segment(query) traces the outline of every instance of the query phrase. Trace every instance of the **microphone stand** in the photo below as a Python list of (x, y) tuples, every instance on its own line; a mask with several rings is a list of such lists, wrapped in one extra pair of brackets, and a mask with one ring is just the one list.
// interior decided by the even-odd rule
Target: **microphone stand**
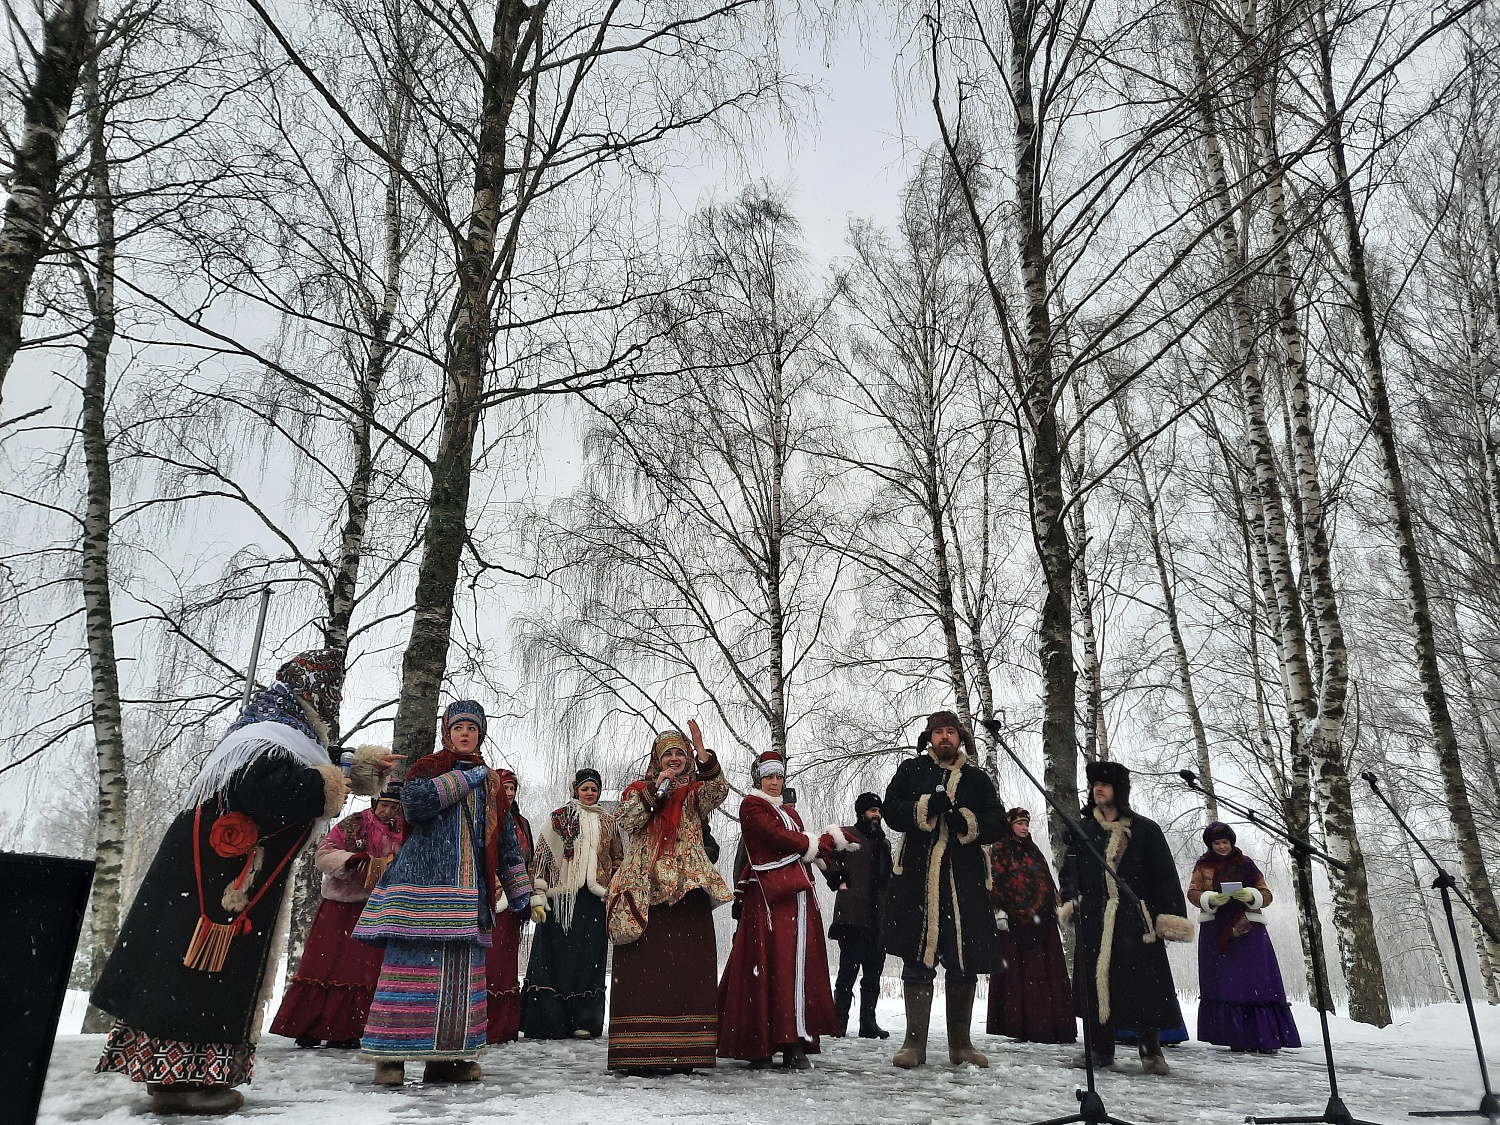
[[(1074, 1091), (1080, 1105), (1077, 1113), (1038, 1122), (1032, 1125), (1133, 1125), (1109, 1114), (1097, 1089), (1094, 1058), (1093, 1029), (1097, 1012), (1097, 1001), (1093, 994), (1093, 972), (1075, 972), (1075, 979), (1084, 984), (1083, 1053), (1087, 1088)], [(980, 720), (1000, 746), (1052, 809), (1067, 825), (1072, 839), (1088, 850), (1103, 869), (1113, 877), (1127, 905), (1138, 909), (1141, 900), (1130, 886), (1116, 874), (1102, 853), (1086, 835), (1075, 814), (1065, 808), (1034, 775), (1001, 735), (999, 720)], [(1068, 855), (1074, 898), (1074, 917), (1078, 919), (1078, 904), (1081, 890), (1076, 849), (1070, 847)]]
[[(1258, 813), (1203, 786), (1191, 770), (1180, 770), (1179, 774), (1190, 788), (1215, 799), (1217, 803), (1286, 843), (1293, 857), (1298, 903), (1305, 919), (1317, 918), (1315, 896), (1303, 858), (1316, 857), (1329, 867), (1340, 872), (1347, 872), (1347, 865), (1335, 859), (1309, 840), (1268, 821)], [(1327, 979), (1325, 943), (1320, 942), (1317, 949), (1312, 950), (1312, 964), (1330, 1096), (1322, 1113), (1316, 1116), (1306, 1115), (1270, 1117), (1247, 1116), (1245, 1120), (1258, 1125), (1292, 1125), (1296, 1123), (1326, 1123), (1330, 1125), (1376, 1125), (1352, 1116), (1340, 1097), (1327, 1014), (1332, 1005)]]
[(1500, 1098), (1492, 1089), (1457, 927), (1451, 896), (1456, 893), (1492, 942), (1500, 941), (1472, 904), (1458, 888), (1455, 877), (1444, 868), (1396, 809), (1379, 786), (1377, 775), (1367, 770), (1361, 775), (1404, 832), (1415, 844), (1437, 873), (1432, 887), (1439, 890), (1454, 951), (1454, 955), (1477, 1057), (1484, 1092), (1478, 1110), (1439, 1110), (1411, 1111), (1410, 1117), (1457, 1117), (1476, 1116), (1485, 1118), (1493, 1125), (1500, 1121)]

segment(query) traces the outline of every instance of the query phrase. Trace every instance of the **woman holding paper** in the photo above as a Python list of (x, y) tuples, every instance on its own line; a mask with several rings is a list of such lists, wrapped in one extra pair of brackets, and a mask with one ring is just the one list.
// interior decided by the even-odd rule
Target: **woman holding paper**
[(1207, 851), (1196, 861), (1186, 898), (1200, 910), (1199, 958), (1200, 980), (1198, 1039), (1240, 1051), (1273, 1053), (1280, 1048), (1302, 1046), (1286, 997), (1279, 967), (1262, 912), (1274, 899), (1258, 867), (1238, 849), (1233, 828), (1217, 821), (1202, 832)]

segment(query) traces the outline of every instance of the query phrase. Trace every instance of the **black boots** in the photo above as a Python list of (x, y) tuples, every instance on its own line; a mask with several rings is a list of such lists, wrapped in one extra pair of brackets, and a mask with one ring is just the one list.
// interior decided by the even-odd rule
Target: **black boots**
[(841, 990), (836, 991), (834, 997), (835, 1002), (836, 1028), (834, 1034), (838, 1037), (846, 1037), (848, 1032), (848, 1024), (853, 998), (852, 989), (847, 991)]
[(1159, 1038), (1159, 1031), (1154, 1029), (1149, 1030), (1141, 1029), (1138, 1034), (1138, 1049), (1144, 1074), (1159, 1076), (1169, 1076), (1171, 1072), (1165, 1060)]
[[(878, 1025), (876, 1018), (876, 1009), (879, 992), (862, 988), (861, 997), (859, 1036), (863, 1038), (889, 1039), (890, 1034)], [(847, 1016), (847, 1004), (844, 1010)]]

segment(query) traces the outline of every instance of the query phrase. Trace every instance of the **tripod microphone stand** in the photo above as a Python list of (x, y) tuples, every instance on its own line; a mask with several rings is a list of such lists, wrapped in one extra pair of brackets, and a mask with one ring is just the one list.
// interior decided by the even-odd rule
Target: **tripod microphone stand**
[[(1089, 1013), (1097, 1012), (1092, 972), (1075, 973), (1075, 978), (1084, 984), (1083, 1054), (1087, 1088), (1074, 1091), (1080, 1105), (1077, 1113), (1038, 1122), (1032, 1125), (1131, 1125), (1131, 1123), (1109, 1115), (1096, 1086), (1093, 1037), (1094, 1019)], [(1115, 874), (1103, 855), (1086, 835), (1073, 813), (1063, 807), (1033, 774), (1001, 735), (1001, 723), (996, 720), (981, 720), (996, 742), (1068, 827), (1073, 839), (1089, 851), (1104, 870), (1112, 874), (1126, 904), (1138, 910), (1141, 901), (1126, 882)], [(1076, 852), (1070, 852), (1070, 873), (1075, 896), (1080, 889)], [(1075, 916), (1078, 908), (1075, 897)]]
[(1454, 952), (1454, 956), (1475, 1048), (1484, 1092), (1478, 1110), (1440, 1110), (1412, 1111), (1408, 1116), (1429, 1118), (1477, 1116), (1485, 1118), (1492, 1125), (1500, 1124), (1500, 1098), (1492, 1089), (1453, 909), (1452, 896), (1456, 894), (1484, 930), (1490, 941), (1500, 941), (1472, 904), (1458, 888), (1454, 876), (1442, 866), (1393, 805), (1379, 786), (1377, 775), (1367, 770), (1361, 775), (1404, 832), (1416, 845), (1437, 873), (1432, 886), (1439, 891)]
[[(1190, 788), (1214, 799), (1217, 803), (1286, 843), (1293, 857), (1298, 903), (1305, 919), (1317, 918), (1315, 897), (1304, 859), (1314, 856), (1336, 871), (1347, 872), (1347, 866), (1329, 855), (1309, 840), (1268, 821), (1257, 812), (1202, 786), (1193, 770), (1180, 770), (1179, 774)], [(1326, 1123), (1330, 1125), (1376, 1125), (1353, 1117), (1340, 1097), (1327, 1014), (1332, 1005), (1327, 981), (1324, 949), (1319, 942), (1319, 948), (1313, 950), (1312, 965), (1330, 1095), (1322, 1114), (1272, 1117), (1247, 1116), (1245, 1121), (1262, 1125), (1293, 1125), (1297, 1123)]]

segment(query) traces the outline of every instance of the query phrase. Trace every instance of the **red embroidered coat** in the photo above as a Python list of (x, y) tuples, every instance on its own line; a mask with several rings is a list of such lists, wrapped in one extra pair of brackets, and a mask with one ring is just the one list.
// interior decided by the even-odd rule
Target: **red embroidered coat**
[(765, 1059), (800, 1042), (810, 1051), (817, 1051), (817, 1037), (837, 1030), (821, 914), (805, 864), (814, 861), (821, 851), (846, 850), (850, 844), (842, 830), (834, 826), (819, 834), (808, 834), (796, 810), (755, 789), (742, 800), (739, 817), (749, 865), (739, 925), (719, 989), (719, 1057), (749, 1060)]

